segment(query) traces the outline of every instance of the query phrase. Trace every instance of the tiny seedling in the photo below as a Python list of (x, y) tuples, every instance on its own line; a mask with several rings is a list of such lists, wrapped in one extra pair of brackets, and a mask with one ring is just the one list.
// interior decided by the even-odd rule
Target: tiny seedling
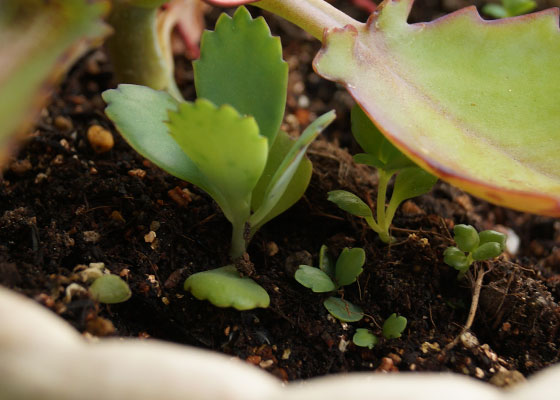
[[(249, 241), (261, 226), (290, 207), (303, 195), (310, 181), (312, 168), (310, 161), (305, 156), (306, 149), (322, 130), (335, 119), (334, 111), (317, 118), (295, 141), (280, 129), (286, 106), (288, 66), (283, 60), (280, 40), (272, 36), (263, 18), (252, 19), (245, 7), (240, 7), (232, 18), (222, 13), (214, 31), (205, 31), (201, 43), (201, 57), (194, 64), (194, 77), (198, 99), (194, 102), (179, 101), (168, 93), (137, 85), (120, 85), (118, 89), (105, 92), (102, 96), (108, 104), (106, 113), (124, 137), (135, 150), (169, 173), (201, 188), (214, 199), (232, 225), (231, 257), (234, 262), (245, 253)], [(220, 307), (230, 306), (240, 309), (267, 307), (269, 302), (267, 293), (250, 279), (240, 275), (231, 264), (218, 270), (201, 272), (188, 278), (183, 287), (199, 299), (207, 300)]]
[(499, 232), (492, 230), (486, 230), (478, 233), (474, 227), (470, 225), (461, 224), (454, 226), (454, 237), (457, 247), (453, 246), (448, 247), (444, 252), (444, 262), (459, 271), (458, 279), (464, 277), (470, 266), (476, 261), (488, 260), (497, 257), (505, 250), (507, 236)]
[(131, 297), (131, 292), (127, 283), (117, 275), (106, 274), (94, 280), (90, 287), (89, 291), (93, 299), (101, 303), (112, 304), (124, 302)]
[[(336, 291), (356, 281), (358, 276), (362, 273), (365, 260), (365, 252), (362, 248), (343, 249), (334, 265), (327, 252), (327, 246), (323, 245), (320, 250), (319, 255), (319, 268), (301, 264), (295, 274), (295, 278), (299, 283), (317, 293), (326, 293)], [(322, 303), (332, 316), (340, 320), (346, 322), (356, 322), (363, 318), (363, 312), (361, 308), (340, 297), (330, 296)]]
[(365, 328), (358, 328), (353, 336), (352, 340), (355, 345), (362, 347), (367, 347), (371, 350), (378, 342), (378, 338), (369, 330)]
[(501, 4), (489, 3), (483, 6), (482, 11), (485, 14), (489, 16), (498, 19), (519, 16), (528, 13), (532, 11), (537, 7), (537, 3), (532, 0), (501, 0)]
[(395, 312), (386, 319), (384, 323), (382, 328), (383, 336), (387, 339), (391, 339), (400, 338), (402, 333), (405, 329), (407, 325), (407, 319), (402, 316), (398, 316)]
[[(355, 105), (351, 112), (352, 126), (352, 132), (357, 141), (366, 152), (354, 156), (354, 161), (376, 167), (379, 175), (376, 212), (377, 221), (374, 217), (371, 208), (356, 195), (347, 191), (337, 190), (329, 192), (328, 199), (336, 204), (342, 209), (353, 215), (364, 218), (369, 226), (377, 233), (383, 242), (390, 243), (393, 239), (389, 233), (389, 229), (397, 208), (404, 200), (427, 193), (435, 183), (437, 178), (417, 166), (386, 139), (358, 105)], [(391, 178), (397, 174), (392, 195), (387, 208), (386, 203), (387, 188)]]

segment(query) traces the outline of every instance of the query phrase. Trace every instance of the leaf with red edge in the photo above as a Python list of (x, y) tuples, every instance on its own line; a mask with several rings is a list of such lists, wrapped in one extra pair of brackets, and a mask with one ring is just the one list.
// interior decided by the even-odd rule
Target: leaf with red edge
[(497, 21), (483, 21), (474, 7), (469, 7), (428, 23), (407, 24), (407, 19), (413, 0), (385, 0), (365, 25), (356, 24), (328, 30), (325, 34), (323, 47), (313, 63), (316, 71), (325, 78), (343, 83), (364, 110), (393, 144), (421, 166), (443, 179), (493, 203), (540, 214), (560, 216), (560, 35), (558, 9)]

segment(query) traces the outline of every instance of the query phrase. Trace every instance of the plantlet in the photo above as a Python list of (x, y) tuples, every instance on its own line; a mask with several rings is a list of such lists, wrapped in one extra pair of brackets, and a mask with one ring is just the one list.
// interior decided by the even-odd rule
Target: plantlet
[(112, 304), (124, 302), (131, 297), (131, 292), (128, 284), (117, 275), (106, 274), (94, 280), (91, 286), (89, 287), (89, 291), (93, 299), (101, 303)]
[(453, 246), (448, 247), (444, 252), (444, 262), (459, 271), (458, 278), (462, 278), (466, 273), (473, 262), (487, 260), (497, 257), (505, 250), (506, 244), (507, 236), (499, 232), (491, 230), (486, 230), (478, 233), (474, 227), (470, 225), (459, 224), (454, 227), (454, 237), (457, 247)]
[(382, 328), (383, 336), (387, 339), (391, 339), (400, 338), (402, 333), (405, 329), (407, 324), (407, 319), (402, 316), (397, 316), (395, 312), (386, 319), (384, 323)]
[[(337, 291), (343, 287), (353, 283), (362, 272), (365, 261), (365, 253), (363, 249), (359, 248), (344, 248), (338, 258), (335, 265), (327, 253), (327, 246), (323, 245), (320, 250), (319, 255), (319, 268), (301, 264), (295, 274), (295, 278), (299, 283), (317, 293), (325, 293)], [(363, 318), (363, 312), (361, 308), (347, 301), (340, 297), (330, 296), (322, 303), (332, 316), (340, 320), (346, 322), (356, 322)]]
[[(377, 233), (383, 242), (389, 243), (394, 239), (390, 236), (389, 229), (393, 218), (398, 207), (404, 200), (421, 195), (428, 192), (436, 182), (437, 178), (417, 166), (388, 141), (368, 118), (357, 104), (352, 110), (352, 131), (354, 136), (366, 153), (358, 154), (353, 159), (359, 163), (363, 163), (377, 168), (379, 176), (376, 213), (377, 221), (374, 217), (371, 208), (357, 196), (347, 191), (339, 190), (329, 192), (328, 199), (336, 204), (342, 209), (354, 215), (365, 219), (368, 225)], [(386, 208), (386, 195), (389, 182), (394, 174), (396, 175), (393, 192), (389, 203)]]
[[(201, 188), (214, 199), (232, 225), (231, 259), (235, 261), (244, 254), (248, 243), (256, 231), (265, 223), (290, 207), (303, 195), (311, 177), (311, 163), (305, 156), (306, 149), (317, 136), (335, 118), (334, 111), (317, 118), (295, 141), (280, 129), (286, 101), (288, 66), (282, 59), (280, 39), (272, 37), (263, 18), (253, 19), (244, 7), (238, 9), (232, 19), (224, 14), (219, 18), (214, 32), (206, 31), (202, 38), (200, 59), (194, 63), (195, 85), (199, 99), (194, 102), (178, 101), (167, 93), (136, 85), (120, 85), (118, 89), (105, 92), (102, 96), (108, 104), (106, 113), (124, 137), (135, 150), (169, 173)], [(268, 306), (268, 295), (261, 287), (240, 276), (231, 265), (217, 270), (201, 272), (188, 278), (184, 287), (200, 299), (206, 299), (218, 306), (231, 306), (240, 309)], [(238, 286), (232, 283), (234, 279), (239, 279)], [(227, 291), (218, 289), (228, 287)]]
[(362, 347), (367, 347), (371, 350), (378, 342), (378, 338), (370, 330), (363, 328), (358, 328), (353, 336), (352, 341), (355, 345)]
[[(314, 62), (316, 73), (327, 79), (342, 83), (389, 140), (407, 156), (423, 168), (460, 188), (494, 203), (525, 211), (560, 217), (560, 140), (557, 129), (560, 124), (560, 73), (560, 41), (558, 10), (554, 9), (505, 21), (483, 21), (474, 6), (463, 9), (428, 23), (407, 24), (407, 19), (413, 0), (384, 0), (365, 24), (354, 20), (322, 0), (260, 0), (255, 5), (275, 13), (295, 23), (324, 43)], [(224, 5), (247, 3), (251, 1), (207, 0), (212, 3)]]
[(482, 9), (483, 13), (497, 19), (517, 16), (522, 15), (528, 13), (532, 11), (537, 7), (537, 3), (532, 0), (501, 0), (501, 4), (489, 3), (484, 5)]

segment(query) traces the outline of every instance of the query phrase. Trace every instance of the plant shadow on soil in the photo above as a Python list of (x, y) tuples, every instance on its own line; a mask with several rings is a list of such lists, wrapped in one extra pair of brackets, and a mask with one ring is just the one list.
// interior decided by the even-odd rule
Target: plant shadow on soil
[[(30, 296), (62, 316), (79, 331), (97, 336), (114, 335), (162, 339), (211, 349), (240, 357), (286, 380), (350, 371), (453, 371), (487, 380), (505, 370), (517, 370), (527, 375), (559, 360), (560, 223), (554, 219), (532, 216), (489, 205), (441, 182), (431, 193), (403, 204), (393, 223), (397, 243), (387, 247), (361, 221), (342, 212), (326, 200), (328, 190), (345, 189), (371, 200), (375, 198), (375, 172), (367, 167), (355, 165), (346, 147), (357, 150), (348, 132), (350, 99), (342, 89), (315, 77), (308, 66), (317, 44), (298, 35), (286, 44), (286, 57), (291, 69), (286, 130), (295, 134), (315, 115), (336, 107), (340, 118), (324, 139), (315, 142), (308, 153), (315, 167), (311, 183), (302, 201), (261, 229), (248, 249), (258, 282), (271, 294), (271, 308), (243, 312), (215, 308), (182, 291), (183, 280), (192, 273), (227, 264), (231, 227), (212, 200), (199, 189), (166, 174), (132, 151), (105, 117), (100, 92), (114, 84), (103, 51), (92, 52), (73, 69), (42, 116), (33, 135), (6, 172), (0, 185), (0, 283)], [(441, 351), (461, 330), (470, 307), (471, 289), (467, 282), (456, 280), (456, 272), (442, 262), (443, 250), (453, 242), (449, 232), (456, 223), (469, 223), (482, 230), (507, 225), (519, 235), (522, 245), (518, 256), (506, 255), (484, 267), (491, 270), (484, 278), (479, 309), (471, 332), (477, 340), (464, 340), (447, 353)], [(357, 284), (345, 288), (344, 297), (364, 309), (366, 316), (360, 323), (344, 324), (330, 317), (322, 305), (323, 296), (306, 290), (292, 277), (299, 264), (316, 265), (320, 245), (327, 244), (334, 257), (346, 246), (366, 249), (366, 264)], [(127, 303), (109, 306), (96, 304), (83, 292), (64, 300), (68, 285), (79, 280), (74, 267), (99, 261), (128, 281), (134, 295)], [(409, 323), (401, 339), (383, 340), (371, 350), (357, 347), (350, 342), (356, 328), (368, 327), (380, 337), (382, 321), (394, 312), (406, 317)], [(112, 151), (97, 155), (88, 144), (86, 131), (94, 123), (113, 131), (116, 143)], [(177, 78), (187, 97), (193, 97), (192, 72), (186, 59), (177, 59)], [(309, 107), (301, 107), (302, 96), (311, 101)], [(283, 23), (272, 29), (284, 30)]]

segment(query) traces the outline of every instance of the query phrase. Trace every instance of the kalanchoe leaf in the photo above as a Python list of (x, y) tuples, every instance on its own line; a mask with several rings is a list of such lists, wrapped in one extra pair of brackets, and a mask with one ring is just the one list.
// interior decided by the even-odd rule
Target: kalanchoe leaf
[(495, 242), (499, 244), (502, 251), (506, 249), (507, 236), (503, 233), (492, 230), (486, 230), (479, 233), (480, 245), (490, 242)]
[(463, 251), (456, 247), (452, 246), (446, 248), (444, 252), (444, 262), (448, 265), (460, 271), (461, 271), (469, 267), (469, 262), (466, 256)]
[(310, 289), (314, 292), (318, 293), (329, 292), (336, 290), (336, 286), (331, 279), (326, 273), (321, 270), (317, 268), (305, 265), (300, 265), (298, 269), (295, 274), (295, 279), (302, 285)]
[(323, 304), (330, 314), (341, 321), (346, 322), (357, 322), (363, 318), (363, 311), (360, 307), (353, 304), (343, 299), (336, 297), (328, 297), (323, 303)]
[(250, 225), (255, 225), (260, 224), (261, 220), (266, 217), (282, 197), (291, 181), (298, 168), (299, 164), (303, 158), (308, 147), (321, 131), (333, 121), (336, 115), (333, 110), (316, 119), (313, 123), (309, 125), (298, 139), (294, 143), (274, 173), (264, 193), (262, 202), (255, 211), (250, 220)]
[[(309, 184), (312, 173), (312, 165), (307, 157), (303, 157), (284, 192), (276, 204), (258, 223), (251, 225), (251, 233), (254, 234), (260, 227), (273, 218), (285, 211), (299, 200), (305, 192)], [(272, 147), (269, 152), (266, 166), (252, 194), (251, 208), (254, 211), (260, 208), (265, 198), (265, 193), (282, 162), (294, 146), (294, 141), (285, 131), (280, 131)]]
[(267, 139), (259, 134), (258, 126), (252, 117), (242, 117), (232, 106), (225, 105), (218, 108), (207, 100), (200, 99), (193, 103), (185, 102), (178, 105), (177, 111), (170, 110), (167, 125), (172, 137), (198, 168), (208, 182), (212, 184), (219, 194), (218, 201), (227, 218), (233, 222), (234, 219), (247, 218), (250, 210), (250, 203), (251, 193), (262, 173), (266, 162), (268, 150), (267, 145)]
[(353, 336), (352, 340), (355, 345), (362, 347), (367, 347), (371, 349), (378, 343), (378, 339), (370, 330), (363, 328), (358, 328)]
[(351, 113), (352, 133), (354, 137), (366, 153), (370, 156), (366, 158), (363, 156), (354, 158), (356, 162), (369, 161), (364, 163), (370, 165), (389, 171), (414, 166), (414, 163), (410, 160), (387, 140), (360, 107), (359, 105), (355, 105), (352, 109)]
[(394, 313), (384, 322), (382, 330), (383, 332), (383, 336), (387, 339), (393, 339), (401, 337), (402, 332), (405, 330), (407, 323), (407, 319), (402, 316), (398, 316)]
[(472, 253), (472, 257), (475, 261), (479, 261), (486, 260), (494, 258), (498, 256), (502, 253), (502, 249), (500, 244), (496, 242), (488, 242), (481, 245)]
[(268, 138), (271, 147), (279, 130), (284, 115), (287, 92), (288, 66), (283, 60), (280, 39), (271, 36), (269, 28), (263, 18), (252, 19), (246, 8), (240, 7), (231, 19), (226, 13), (220, 16), (214, 31), (207, 31), (202, 35), (200, 59), (194, 62), (195, 84), (198, 97), (208, 99), (218, 106), (228, 104), (234, 107), (240, 114), (253, 116), (256, 120), (262, 135)]
[(474, 7), (469, 7), (429, 23), (408, 24), (407, 19), (413, 0), (385, 0), (366, 25), (356, 24), (330, 30), (326, 33), (323, 48), (313, 63), (317, 72), (328, 79), (344, 83), (352, 95), (392, 143), (418, 164), (441, 178), (491, 202), (531, 212), (559, 216), (560, 212), (560, 138), (558, 131), (560, 120), (560, 73), (560, 41), (558, 10), (554, 9), (505, 21), (483, 21)]
[(223, 267), (194, 274), (187, 278), (184, 284), (184, 289), (191, 292), (196, 299), (203, 300), (207, 300), (217, 307), (232, 307), (238, 310), (247, 310), (260, 307), (264, 308), (268, 307), (270, 300), (266, 291), (254, 281), (247, 277), (241, 277), (233, 264)]
[(326, 245), (322, 245), (319, 252), (319, 268), (328, 275), (331, 279), (335, 279), (335, 264), (328, 253), (328, 248)]
[(356, 281), (357, 277), (362, 273), (365, 260), (365, 251), (361, 248), (352, 248), (354, 249), (344, 248), (337, 259), (335, 270), (335, 279), (338, 286), (340, 287), (348, 285)]
[(359, 197), (347, 191), (341, 190), (337, 190), (328, 192), (328, 200), (336, 204), (340, 208), (345, 211), (353, 215), (364, 218), (372, 216), (372, 212), (368, 205), (362, 201)]
[(454, 237), (455, 241), (460, 249), (464, 252), (472, 252), (478, 247), (480, 240), (478, 233), (474, 227), (470, 225), (459, 224), (454, 227)]
[(131, 297), (131, 292), (127, 283), (118, 276), (116, 275), (107, 274), (100, 277), (95, 280), (90, 287), (89, 291), (93, 299), (102, 303), (112, 304), (124, 302)]

